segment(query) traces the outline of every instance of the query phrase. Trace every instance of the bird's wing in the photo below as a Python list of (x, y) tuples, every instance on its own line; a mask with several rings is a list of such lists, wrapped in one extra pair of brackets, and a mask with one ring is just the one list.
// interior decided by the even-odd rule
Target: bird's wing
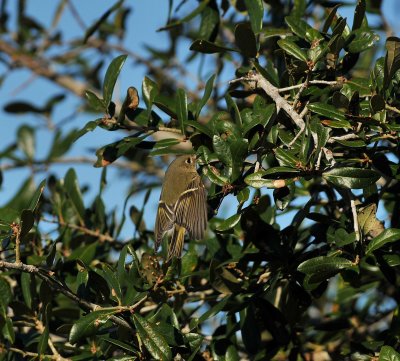
[(201, 181), (200, 177), (197, 176), (189, 185), (187, 189), (182, 193), (175, 205), (175, 223), (186, 228), (191, 238), (196, 239), (202, 239), (204, 236), (205, 230), (207, 226), (207, 211), (206, 192), (203, 184)]
[(161, 243), (164, 235), (167, 231), (173, 228), (174, 222), (174, 217), (173, 208), (169, 206), (164, 202), (160, 200), (158, 207), (155, 228), (155, 249), (157, 250)]

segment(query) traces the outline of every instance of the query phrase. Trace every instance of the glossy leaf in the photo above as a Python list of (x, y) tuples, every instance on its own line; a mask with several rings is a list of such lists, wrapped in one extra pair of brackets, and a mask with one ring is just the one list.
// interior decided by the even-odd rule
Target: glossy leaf
[(132, 317), (139, 336), (146, 348), (152, 356), (157, 360), (164, 360), (166, 361), (172, 359), (172, 355), (171, 350), (163, 335), (157, 331), (157, 326), (149, 322), (138, 314), (133, 314)]
[(74, 344), (83, 338), (95, 334), (101, 326), (102, 326), (109, 320), (111, 316), (118, 312), (118, 308), (110, 308), (108, 309), (104, 309), (93, 311), (86, 315), (81, 317), (78, 321), (74, 323), (69, 334), (69, 343)]
[(390, 346), (383, 346), (380, 350), (379, 354), (379, 358), (378, 361), (396, 361), (400, 359), (400, 353), (396, 352), (396, 350)]
[(204, 92), (203, 96), (197, 106), (196, 111), (195, 118), (197, 119), (199, 116), (202, 109), (207, 103), (211, 95), (213, 89), (214, 81), (216, 77), (216, 74), (213, 74), (207, 81), (206, 83)]
[(85, 213), (85, 209), (77, 177), (76, 173), (74, 169), (70, 168), (67, 173), (64, 179), (65, 185), (66, 190), (77, 215), (82, 223), (83, 223)]
[(86, 98), (89, 105), (93, 110), (98, 111), (106, 112), (107, 110), (107, 108), (104, 103), (102, 99), (101, 99), (94, 93), (88, 90), (86, 90), (85, 93)]
[(309, 25), (304, 21), (296, 17), (292, 16), (287, 16), (285, 19), (286, 22), (294, 34), (295, 34), (301, 38), (306, 40), (311, 43), (323, 40), (323, 36), (319, 33), (320, 32)]
[(120, 55), (112, 61), (107, 69), (104, 80), (103, 89), (103, 100), (104, 104), (108, 110), (108, 108), (111, 101), (115, 85), (121, 70), (126, 60), (127, 55)]
[(298, 270), (306, 274), (326, 273), (339, 272), (340, 270), (348, 268), (353, 266), (353, 262), (345, 258), (341, 257), (332, 257), (320, 256), (304, 261), (298, 266)]
[(262, 28), (263, 20), (264, 9), (262, 0), (244, 0), (250, 19), (251, 27), (254, 33), (256, 34), (260, 32)]
[(328, 181), (339, 187), (342, 187), (352, 189), (361, 189), (371, 185), (375, 183), (380, 177), (374, 170), (357, 168), (344, 167), (333, 168), (323, 172), (322, 177)]
[(304, 61), (302, 62), (307, 62), (308, 58), (307, 57), (307, 53), (302, 49), (295, 43), (292, 41), (288, 39), (282, 39), (277, 42), (280, 48), (282, 49), (290, 55), (299, 60)]
[(376, 237), (371, 240), (367, 246), (365, 253), (368, 255), (385, 245), (399, 240), (400, 238), (400, 229), (390, 228), (392, 229), (387, 229), (385, 230), (380, 234)]

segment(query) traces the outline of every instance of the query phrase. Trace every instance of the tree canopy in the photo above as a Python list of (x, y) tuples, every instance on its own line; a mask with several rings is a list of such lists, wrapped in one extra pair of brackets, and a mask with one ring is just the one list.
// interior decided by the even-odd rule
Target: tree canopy
[[(10, 118), (33, 113), (45, 121), (30, 126), (22, 122), (11, 145), (0, 148), (0, 185), (12, 169), (25, 168), (30, 175), (7, 203), (0, 204), (0, 351), (0, 360), (40, 359), (45, 360), (323, 360), (400, 360), (399, 319), (400, 239), (399, 126), (400, 39), (395, 37), (382, 13), (382, 1), (352, 1), (352, 19), (341, 15), (348, 3), (319, 0), (232, 0), (170, 1), (166, 24), (158, 30), (168, 34), (168, 44), (161, 50), (148, 43), (144, 56), (124, 45), (130, 13), (136, 2), (118, 1), (87, 27), (80, 17), (79, 6), (70, 0), (58, 0), (52, 23), (46, 26), (28, 14), (26, 0), (17, 1), (17, 24), (11, 24), (7, 0), (0, 7), (0, 57), (4, 70), (2, 80), (21, 68), (56, 85), (63, 93), (48, 96), (47, 103), (39, 107), (34, 99), (11, 101), (3, 107)], [(208, 194), (208, 227), (204, 240), (186, 239), (183, 257), (167, 263), (167, 239), (158, 253), (154, 251), (154, 224), (146, 219), (153, 199), (157, 198), (165, 169), (176, 154), (194, 153)], [(119, 179), (109, 179), (110, 168), (132, 178), (132, 186), (119, 210), (109, 208), (104, 196), (106, 187), (120, 193)], [(74, 112), (89, 114), (92, 120), (78, 129), (68, 127), (68, 119), (57, 119), (55, 108), (73, 96), (80, 101)], [(67, 158), (72, 146), (99, 130), (113, 133), (115, 141), (89, 150), (79, 158)], [(85, 197), (88, 188), (80, 182), (77, 163), (102, 168), (101, 176), (90, 186), (99, 188), (92, 201)], [(141, 85), (133, 84), (118, 92), (122, 68), (133, 63), (144, 67), (146, 74)], [(71, 12), (81, 27), (80, 36), (71, 40), (58, 26), (66, 12)], [(43, 126), (51, 133), (51, 147), (44, 157), (37, 156)], [(54, 165), (72, 163), (65, 173), (54, 172)], [(140, 192), (145, 193), (141, 204), (131, 202), (131, 196)], [(221, 204), (230, 211), (220, 213)]]

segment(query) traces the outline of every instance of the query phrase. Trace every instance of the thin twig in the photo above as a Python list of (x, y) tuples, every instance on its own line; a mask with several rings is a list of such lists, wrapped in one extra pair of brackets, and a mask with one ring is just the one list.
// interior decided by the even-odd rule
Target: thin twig
[[(328, 85), (333, 86), (338, 85), (343, 83), (339, 81), (334, 81), (316, 80), (312, 80), (308, 82), (308, 85)], [(282, 88), (278, 88), (279, 93), (280, 92), (284, 92), (300, 88), (304, 87), (307, 82), (305, 82), (303, 83), (287, 87)]]
[[(87, 301), (81, 298), (71, 291), (64, 285), (60, 282), (52, 277), (50, 272), (39, 268), (35, 266), (21, 263), (12, 263), (4, 261), (0, 261), (0, 269), (12, 269), (30, 273), (34, 274), (44, 281), (52, 289), (61, 293), (65, 296), (73, 301), (86, 310), (93, 311), (98, 310), (103, 308), (101, 306)], [(133, 331), (132, 327), (125, 320), (114, 315), (109, 318), (112, 322), (129, 330)]]
[(302, 129), (305, 127), (305, 123), (298, 113), (294, 109), (279, 93), (278, 88), (273, 85), (266, 79), (257, 73), (253, 72), (248, 75), (248, 76), (236, 79), (231, 81), (230, 83), (241, 81), (250, 82), (254, 83), (254, 88), (260, 88), (275, 102), (277, 109), (277, 113), (279, 113), (280, 109), (283, 109), (294, 122), (298, 128)]
[(87, 235), (95, 237), (101, 242), (107, 241), (108, 242), (116, 242), (115, 238), (107, 234), (104, 234), (98, 231), (95, 231), (82, 226), (77, 225), (64, 222), (65, 221), (57, 220), (52, 220), (44, 218), (40, 219), (47, 223), (58, 224), (63, 227), (66, 227), (75, 230), (79, 231)]
[(391, 105), (386, 104), (385, 107), (385, 109), (392, 111), (398, 114), (400, 114), (400, 109), (399, 109), (395, 107), (389, 106)]

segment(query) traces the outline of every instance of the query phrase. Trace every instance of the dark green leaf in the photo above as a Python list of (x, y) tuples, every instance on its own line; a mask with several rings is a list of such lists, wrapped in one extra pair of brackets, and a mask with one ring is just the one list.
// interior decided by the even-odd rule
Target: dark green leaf
[(32, 198), (28, 207), (29, 210), (34, 211), (36, 208), (39, 202), (41, 196), (45, 187), (46, 183), (46, 179), (45, 179), (43, 180), (42, 180), (32, 197)]
[(288, 39), (281, 39), (277, 42), (279, 46), (279, 47), (289, 54), (290, 55), (301, 61), (306, 62), (308, 61), (307, 54), (307, 53), (296, 44), (292, 41)]
[(365, 0), (358, 0), (358, 2), (355, 10), (353, 23), (352, 30), (355, 30), (360, 28), (361, 27), (364, 20), (365, 13), (366, 9), (366, 4)]
[(27, 235), (32, 228), (34, 224), (34, 216), (32, 211), (27, 209), (26, 209), (21, 212), (20, 230), (20, 235), (21, 239), (26, 235)]
[(385, 245), (385, 244), (394, 242), (399, 240), (400, 238), (400, 229), (391, 228), (385, 230), (380, 234), (376, 237), (371, 240), (367, 246), (365, 253), (368, 255), (370, 254), (377, 249), (378, 249)]
[(254, 33), (257, 34), (261, 31), (263, 22), (264, 9), (262, 0), (244, 0), (250, 19), (251, 27)]
[(133, 314), (132, 317), (139, 336), (141, 340), (149, 352), (156, 360), (160, 360), (167, 361), (172, 359), (172, 355), (171, 350), (163, 335), (157, 331), (157, 326), (149, 322), (138, 314)]
[(213, 74), (207, 81), (205, 87), (204, 93), (202, 98), (198, 104), (196, 110), (195, 118), (196, 120), (199, 116), (202, 109), (206, 104), (211, 95), (215, 78), (216, 78), (216, 74)]
[[(11, 301), (12, 297), (11, 288), (9, 283), (5, 278), (1, 277), (0, 278), (0, 304), (4, 310), (6, 310), (10, 301)], [(1, 310), (1, 306), (0, 308)]]
[[(308, 108), (313, 112), (322, 116), (326, 117), (326, 118), (338, 121), (346, 121), (344, 113), (338, 110), (333, 106), (329, 104), (323, 103), (313, 103), (308, 105)], [(350, 128), (350, 123), (348, 127)]]
[(78, 321), (74, 323), (71, 329), (69, 336), (69, 343), (74, 344), (82, 338), (96, 334), (97, 330), (108, 321), (110, 317), (119, 311), (117, 307), (115, 308), (110, 308), (92, 311), (87, 315), (81, 317)]
[(97, 95), (92, 92), (86, 89), (85, 94), (87, 101), (91, 108), (96, 111), (107, 112), (107, 108), (104, 103), (102, 99), (100, 99)]
[(374, 32), (370, 30), (361, 29), (353, 30), (352, 35), (354, 35), (354, 38), (348, 46), (348, 48), (349, 52), (354, 53), (359, 53), (368, 49), (372, 47), (376, 43), (379, 41), (379, 36), (374, 33)]
[(31, 291), (32, 283), (32, 276), (28, 273), (21, 273), (21, 287), (24, 300), (26, 305), (31, 309), (32, 307), (32, 295)]
[(65, 188), (69, 198), (74, 208), (75, 208), (76, 214), (79, 218), (82, 225), (84, 222), (85, 209), (77, 177), (75, 170), (71, 167), (67, 172), (67, 173), (64, 179)]
[(195, 40), (191, 45), (189, 49), (193, 51), (196, 51), (202, 53), (208, 54), (219, 53), (223, 53), (227, 51), (237, 51), (236, 49), (230, 48), (224, 46), (218, 45), (212, 42), (206, 40), (198, 39), (200, 40)]
[(49, 328), (50, 327), (46, 326), (40, 336), (38, 346), (37, 345), (38, 354), (41, 355), (45, 354), (46, 351), (48, 346), (49, 332)]
[(323, 172), (322, 177), (328, 181), (339, 187), (354, 189), (361, 189), (373, 184), (380, 178), (379, 174), (373, 170), (368, 169), (345, 167), (340, 168), (333, 168)]
[(341, 257), (332, 257), (320, 256), (305, 261), (301, 263), (298, 267), (299, 271), (309, 275), (319, 273), (328, 274), (326, 273), (338, 272), (343, 269), (351, 267), (354, 265), (352, 261)]
[(234, 228), (239, 222), (241, 218), (241, 214), (236, 214), (232, 216), (225, 220), (217, 226), (216, 231), (219, 232), (225, 232)]
[(296, 17), (292, 16), (287, 16), (285, 19), (286, 22), (294, 34), (295, 34), (301, 38), (306, 40), (310, 43), (323, 40), (323, 36), (319, 33), (320, 32), (309, 25), (304, 21)]
[(103, 102), (107, 110), (111, 101), (115, 85), (116, 82), (123, 65), (128, 55), (121, 55), (113, 59), (108, 68), (105, 75), (103, 87)]
[(96, 31), (98, 29), (105, 23), (106, 23), (108, 17), (122, 5), (123, 1), (124, 0), (120, 0), (105, 12), (103, 14), (100, 18), (96, 20), (94, 24), (92, 25), (86, 30), (83, 41), (84, 45), (92, 34), (93, 35)]

